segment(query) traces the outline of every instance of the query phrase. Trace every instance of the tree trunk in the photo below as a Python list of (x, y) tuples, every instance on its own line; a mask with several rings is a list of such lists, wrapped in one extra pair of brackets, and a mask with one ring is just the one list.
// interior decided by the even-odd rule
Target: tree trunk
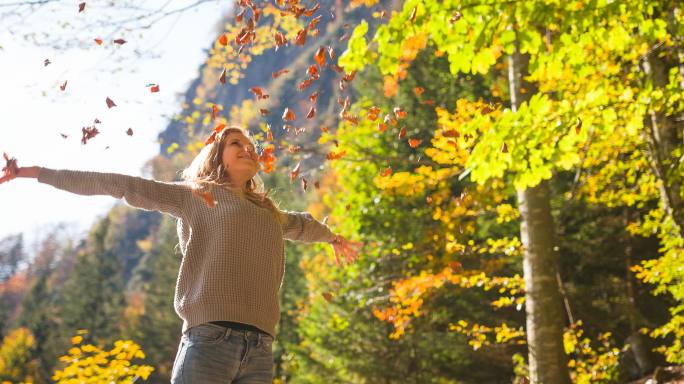
[[(570, 380), (563, 343), (563, 326), (566, 324), (557, 277), (557, 254), (554, 248), (554, 222), (551, 214), (548, 181), (543, 181), (537, 186), (518, 191), (517, 195), (521, 219), (521, 239), (524, 249), (523, 261), (525, 288), (526, 330), (528, 347), (530, 380), (532, 384), (570, 384)], [(532, 95), (532, 90), (528, 85), (525, 93), (521, 92), (523, 74), (527, 72), (527, 59), (520, 55), (516, 47), (516, 52), (509, 56), (509, 80), (511, 103), (511, 108), (515, 112), (522, 101), (523, 95)]]

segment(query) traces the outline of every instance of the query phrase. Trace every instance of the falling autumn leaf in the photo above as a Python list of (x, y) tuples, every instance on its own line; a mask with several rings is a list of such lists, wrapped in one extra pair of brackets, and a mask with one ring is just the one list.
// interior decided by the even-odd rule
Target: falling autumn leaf
[(367, 117), (370, 121), (374, 121), (377, 120), (378, 116), (381, 111), (379, 107), (374, 106), (370, 108), (369, 107)]
[(117, 44), (122, 45), (126, 43), (126, 40), (122, 39), (116, 39), (112, 41)]
[(99, 38), (95, 38), (94, 41), (97, 43), (95, 44), (102, 45), (103, 41), (103, 40)]
[(274, 37), (276, 46), (275, 50), (277, 51), (281, 46), (286, 45), (288, 41), (286, 37), (280, 32), (276, 32)]
[(326, 155), (326, 159), (331, 160), (336, 160), (341, 158), (346, 155), (346, 150), (342, 150), (342, 151), (335, 153), (337, 152), (330, 152)]
[(223, 46), (227, 46), (228, 42), (228, 38), (226, 34), (224, 32), (219, 38), (218, 40), (219, 44)]
[(216, 118), (216, 116), (219, 110), (219, 108), (216, 104), (212, 105), (212, 120), (215, 120)]
[(416, 148), (422, 141), (422, 140), (414, 138), (409, 138), (409, 146), (412, 148)]
[(112, 107), (116, 106), (116, 105), (113, 100), (111, 100), (108, 96), (106, 99), (106, 103), (108, 107), (108, 108), (112, 108)]
[(46, 66), (50, 64), (51, 64), (50, 60), (46, 58), (44, 61), (44, 66)]
[(69, 137), (68, 136), (67, 134), (60, 133), (61, 137), (65, 139)]
[(298, 162), (294, 169), (290, 172), (291, 182), (292, 182), (295, 180), (300, 170), (301, 164), (301, 162)]
[(296, 36), (295, 41), (296, 44), (302, 46), (305, 44), (307, 36), (307, 31), (309, 31), (305, 28), (299, 31)]
[(79, 4), (79, 9), (78, 11), (79, 13), (84, 11), (86, 4), (87, 3), (83, 2)]
[(414, 90), (415, 95), (418, 96), (422, 95), (424, 92), (424, 88), (422, 87), (415, 87)]
[(249, 89), (249, 91), (255, 94), (258, 100), (267, 99), (269, 98), (269, 96), (262, 87), (253, 87)]
[(305, 79), (298, 85), (298, 89), (301, 91), (302, 91), (307, 88), (312, 84), (313, 80), (311, 79)]
[(316, 110), (316, 108), (312, 106), (308, 112), (306, 116), (307, 119), (311, 119), (315, 116)]
[(282, 119), (286, 121), (292, 121), (296, 120), (296, 116), (293, 110), (288, 107), (286, 107), (282, 116)]
[(450, 24), (452, 24), (459, 20), (462, 16), (461, 12), (455, 11), (450, 19)]
[(82, 130), (82, 134), (83, 134), (81, 142), (85, 145), (89, 139), (94, 138), (99, 132), (96, 127), (92, 126), (93, 127), (83, 127)]
[[(333, 294), (330, 292), (323, 292), (322, 295), (326, 301), (330, 303), (331, 302), (333, 298)], [(338, 263), (339, 265), (339, 262)]]
[(61, 86), (60, 84), (60, 89), (61, 91), (65, 91), (66, 85), (67, 85), (67, 81), (65, 79), (65, 81)]
[(322, 68), (325, 64), (325, 59), (326, 57), (325, 52), (325, 48), (322, 46), (320, 46), (314, 55), (314, 59), (318, 65)]
[(580, 134), (582, 126), (582, 121), (578, 116), (577, 118), (577, 122), (575, 126), (575, 130), (576, 134)]
[(319, 95), (319, 91), (314, 91), (309, 97), (309, 98), (312, 103), (316, 103), (318, 95)]
[(95, 117), (93, 125), (94, 124), (100, 124), (101, 122), (97, 117), (96, 119)]
[(394, 113), (397, 119), (402, 119), (408, 114), (400, 107), (395, 107), (393, 110)]
[(128, 128), (126, 132), (127, 134), (127, 135), (131, 136), (133, 135), (133, 131), (132, 128)]
[(332, 46), (328, 46), (328, 53), (331, 61), (334, 61), (335, 57), (335, 51), (333, 47)]
[(225, 84), (226, 80), (226, 68), (224, 68), (219, 78), (219, 80), (221, 84)]
[(508, 149), (506, 143), (504, 142), (501, 148), (501, 152), (504, 153), (508, 153)]
[(272, 78), (274, 79), (280, 76), (289, 72), (289, 70), (287, 69), (283, 69), (273, 72), (272, 73)]
[(414, 24), (416, 16), (417, 12), (417, 7), (414, 7), (409, 18), (409, 21)]
[(306, 178), (302, 178), (302, 187), (304, 191), (307, 191), (308, 185), (308, 180), (307, 182)]
[(399, 134), (399, 138), (402, 139), (406, 136), (407, 131), (406, 127), (402, 127)]
[(159, 89), (159, 84), (157, 84), (150, 87), (150, 91), (153, 93), (159, 92), (160, 88)]
[(309, 75), (312, 80), (317, 80), (319, 77), (319, 71), (315, 64), (313, 64), (307, 69), (306, 74)]
[(390, 168), (389, 166), (382, 172), (381, 176), (385, 177), (389, 176), (392, 172), (391, 166)]

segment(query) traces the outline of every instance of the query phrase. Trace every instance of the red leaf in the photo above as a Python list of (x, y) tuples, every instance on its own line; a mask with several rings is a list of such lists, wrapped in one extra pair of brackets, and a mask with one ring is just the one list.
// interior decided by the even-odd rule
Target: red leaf
[(311, 79), (304, 79), (298, 86), (299, 90), (302, 91), (307, 88), (311, 85), (313, 80)]
[(227, 46), (228, 42), (228, 39), (226, 34), (224, 33), (219, 37), (218, 42), (223, 46)]
[(268, 99), (270, 97), (269, 96), (262, 87), (253, 87), (249, 89), (249, 91), (255, 94), (258, 100), (264, 99)]
[(317, 80), (319, 77), (319, 71), (315, 64), (313, 64), (306, 70), (307, 75), (309, 75), (312, 80)]
[(314, 59), (318, 64), (321, 68), (325, 65), (325, 48), (322, 46), (318, 48), (318, 49), (314, 55)]
[(399, 138), (402, 139), (405, 137), (407, 132), (406, 127), (402, 127), (399, 134)]
[(315, 116), (316, 110), (316, 108), (312, 106), (308, 112), (306, 116), (307, 119), (311, 119)]
[(319, 91), (314, 91), (309, 97), (309, 98), (312, 103), (316, 103), (318, 95), (319, 95)]
[(115, 102), (108, 97), (106, 99), (106, 103), (108, 107), (108, 108), (112, 108), (112, 107), (116, 106)]
[(97, 43), (95, 44), (102, 45), (103, 41), (103, 40), (99, 38), (95, 38), (94, 41)]
[(310, 17), (320, 8), (320, 3), (315, 3), (317, 4), (313, 7), (305, 11), (304, 14), (305, 16)]
[(83, 127), (82, 130), (82, 135), (83, 133), (82, 140), (82, 144), (86, 144), (88, 140), (95, 137), (99, 132), (95, 126), (91, 126), (93, 127)]
[(285, 108), (284, 112), (282, 116), (282, 119), (286, 121), (294, 121), (296, 118), (296, 116), (294, 112), (289, 108)]
[(112, 41), (115, 43), (121, 45), (125, 44), (127, 42), (123, 39), (117, 39)]
[(293, 182), (296, 178), (300, 170), (301, 162), (298, 162), (294, 169), (292, 170), (290, 175), (291, 179), (291, 182)]
[(66, 91), (65, 90), (67, 84), (67, 82), (65, 79), (65, 81), (61, 86), (60, 84), (60, 88), (62, 91)]
[(127, 135), (131, 136), (133, 135), (133, 131), (132, 128), (128, 128), (127, 132), (126, 130)]
[(226, 80), (226, 69), (224, 68), (220, 76), (219, 80), (221, 84), (225, 84)]
[(391, 167), (388, 166), (382, 173), (381, 175), (384, 177), (389, 176), (392, 172), (392, 171)]
[(272, 78), (274, 79), (284, 74), (289, 73), (289, 70), (287, 69), (283, 69), (275, 72), (272, 72)]
[(86, 4), (87, 3), (83, 2), (79, 4), (79, 9), (78, 11), (79, 13), (84, 11)]
[(216, 118), (216, 116), (219, 110), (218, 106), (214, 104), (213, 106), (212, 104), (212, 120), (215, 120)]
[(157, 85), (153, 85), (150, 89), (151, 92), (154, 93), (159, 92), (160, 88), (159, 89), (159, 84), (155, 84)]

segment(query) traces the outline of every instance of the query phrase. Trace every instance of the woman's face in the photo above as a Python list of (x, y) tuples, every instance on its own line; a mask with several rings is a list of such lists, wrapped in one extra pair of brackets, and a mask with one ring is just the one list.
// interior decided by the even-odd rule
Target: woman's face
[(230, 132), (227, 135), (222, 154), (222, 161), (231, 179), (238, 185), (243, 185), (257, 173), (258, 169), (258, 156), (255, 147), (245, 135), (237, 132)]

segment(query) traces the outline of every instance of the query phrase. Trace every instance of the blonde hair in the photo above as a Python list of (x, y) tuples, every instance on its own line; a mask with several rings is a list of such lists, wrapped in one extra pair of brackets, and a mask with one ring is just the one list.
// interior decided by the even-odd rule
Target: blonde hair
[[(242, 128), (235, 126), (230, 126), (215, 135), (214, 141), (203, 148), (187, 168), (182, 171), (181, 177), (191, 185), (195, 191), (204, 193), (216, 186), (227, 188), (234, 191), (241, 190), (240, 186), (236, 186), (231, 183), (230, 177), (222, 161), (222, 156), (228, 134), (235, 132), (242, 134), (256, 147), (254, 139)], [(264, 184), (259, 175), (255, 174), (251, 179), (247, 180), (244, 191), (246, 199), (260, 207), (265, 208), (272, 212), (279, 221), (283, 222), (285, 218), (277, 206), (268, 196), (270, 192), (265, 191)], [(258, 167), (261, 169), (261, 162)]]

